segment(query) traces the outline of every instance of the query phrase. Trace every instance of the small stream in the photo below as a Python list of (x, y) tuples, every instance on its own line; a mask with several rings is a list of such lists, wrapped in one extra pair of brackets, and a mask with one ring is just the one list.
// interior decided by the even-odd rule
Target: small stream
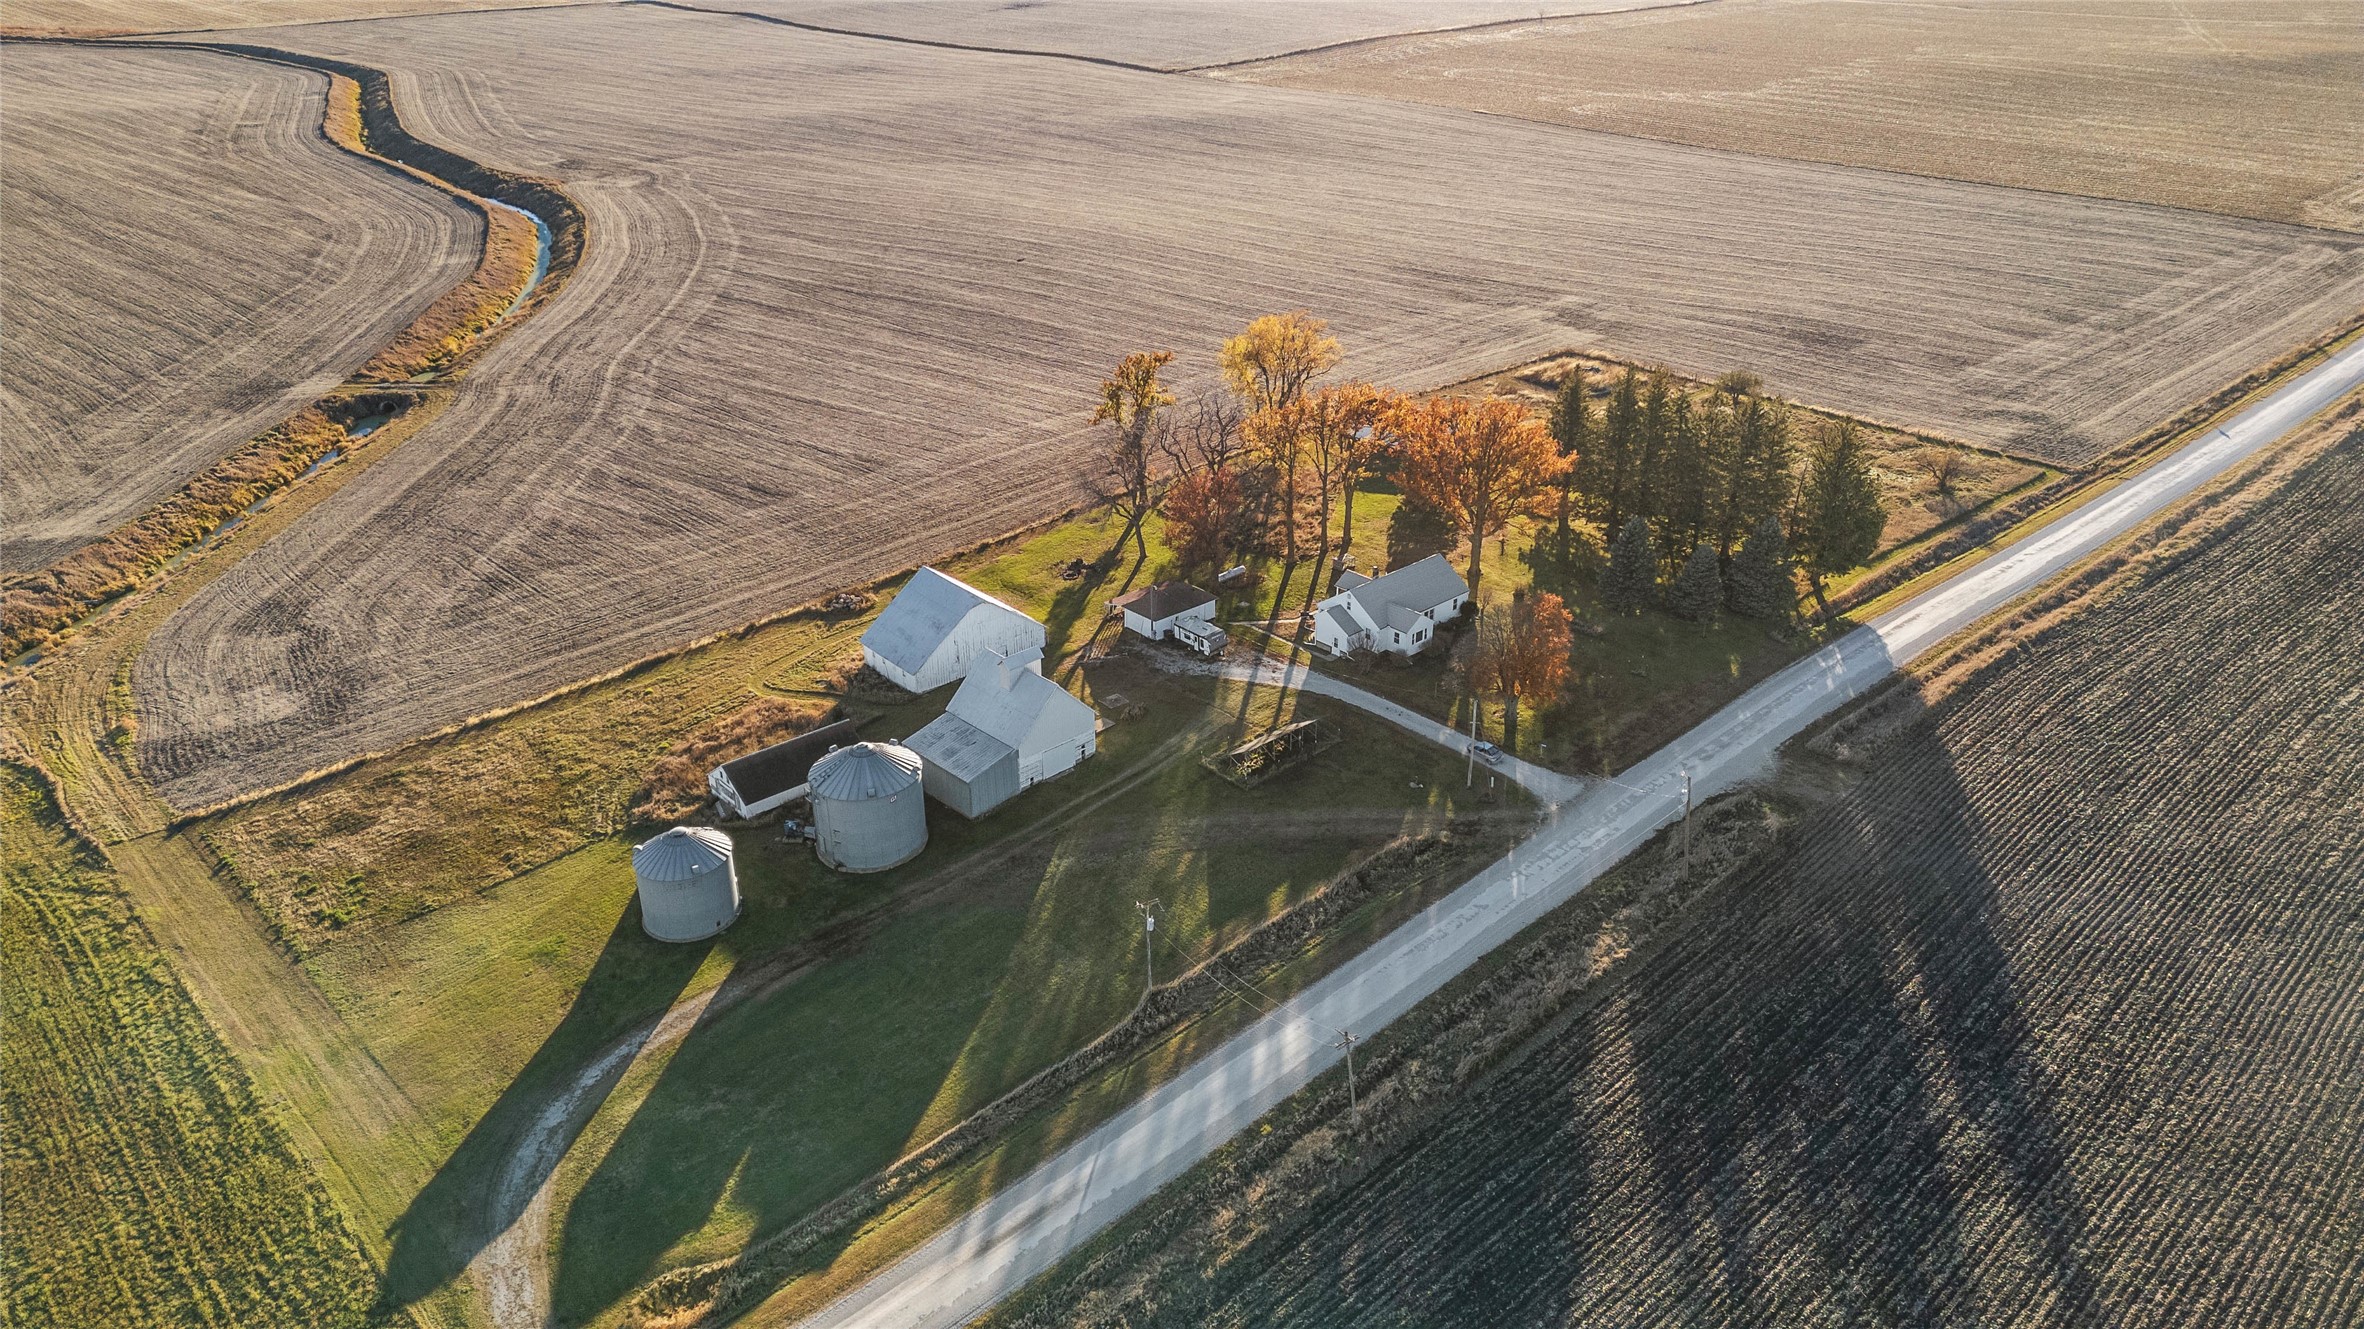
[[(502, 209), (527, 218), (534, 226), (537, 238), (536, 262), (528, 280), (487, 330), (513, 317), (545, 279), (549, 269), (554, 245), (554, 235), (547, 223), (537, 214), (487, 196), (481, 200), (490, 207)], [(434, 382), (442, 377), (442, 370), (432, 370), (411, 377), (408, 381), (415, 383)]]

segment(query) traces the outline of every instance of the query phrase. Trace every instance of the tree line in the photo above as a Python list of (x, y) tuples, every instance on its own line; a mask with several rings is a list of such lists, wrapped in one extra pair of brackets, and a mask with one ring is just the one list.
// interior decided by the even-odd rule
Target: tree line
[(1474, 596), (1482, 579), (1482, 544), (1559, 487), (1569, 462), (1546, 425), (1517, 402), (1412, 397), (1363, 381), (1321, 384), (1344, 356), (1325, 321), (1300, 311), (1262, 316), (1219, 348), (1223, 390), (1180, 402), (1162, 382), (1172, 351), (1129, 354), (1103, 383), (1092, 423), (1107, 426), (1089, 475), (1096, 492), (1127, 524), (1125, 536), (1147, 558), (1143, 524), (1152, 512), (1163, 513), (1170, 546), (1184, 567), (1208, 569), (1248, 555), (1278, 556), (1289, 566), (1327, 553), (1335, 517), (1341, 557), (1351, 550), (1355, 491), (1378, 473), (1390, 474), (1414, 501), (1439, 514), (1471, 548), (1466, 577)]

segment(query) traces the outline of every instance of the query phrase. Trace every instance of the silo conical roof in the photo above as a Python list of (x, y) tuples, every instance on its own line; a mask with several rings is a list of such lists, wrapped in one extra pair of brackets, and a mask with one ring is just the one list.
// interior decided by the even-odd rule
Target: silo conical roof
[(726, 834), (716, 829), (703, 827), (678, 827), (667, 831), (636, 847), (633, 852), (633, 867), (638, 878), (657, 881), (678, 881), (692, 878), (729, 862), (732, 854), (732, 842)]
[(813, 797), (848, 802), (890, 797), (919, 785), (922, 777), (922, 761), (916, 753), (895, 743), (860, 742), (834, 751), (817, 760), (810, 772), (810, 792)]

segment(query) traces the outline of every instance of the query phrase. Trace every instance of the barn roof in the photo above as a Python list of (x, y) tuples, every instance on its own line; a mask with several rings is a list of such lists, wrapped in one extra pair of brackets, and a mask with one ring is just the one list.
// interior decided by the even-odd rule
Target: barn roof
[(1034, 621), (1021, 611), (931, 567), (923, 566), (910, 578), (863, 634), (862, 644), (903, 670), (916, 673), (923, 669), (939, 647), (972, 610), (985, 605), (1019, 618)]
[(1118, 607), (1155, 622), (1216, 602), (1215, 596), (1185, 582), (1166, 581), (1133, 591), (1112, 601)]
[(832, 748), (854, 742), (856, 722), (850, 719), (837, 721), (722, 764), (720, 768), (743, 802), (755, 803), (806, 784), (812, 765)]
[(1096, 720), (1089, 706), (1029, 666), (1040, 659), (1041, 650), (1032, 648), (1005, 657), (989, 650), (981, 653), (954, 697), (948, 711), (1008, 746), (1023, 750), (1027, 737), (1047, 713), (1063, 712), (1088, 732)]
[(922, 756), (928, 763), (965, 782), (979, 779), (998, 762), (1013, 755), (1016, 748), (983, 731), (948, 710), (905, 741), (907, 746)]

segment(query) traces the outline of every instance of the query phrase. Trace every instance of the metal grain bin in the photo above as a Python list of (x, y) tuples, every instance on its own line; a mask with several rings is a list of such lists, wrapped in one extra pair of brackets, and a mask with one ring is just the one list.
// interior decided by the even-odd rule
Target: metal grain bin
[(680, 826), (635, 847), (633, 859), (644, 930), (654, 939), (671, 942), (696, 941), (715, 935), (736, 921), (741, 905), (730, 838), (718, 829)]
[(898, 866), (920, 853), (927, 841), (922, 759), (908, 748), (889, 742), (861, 742), (835, 750), (819, 759), (811, 768), (809, 796), (819, 857), (826, 865), (845, 872), (875, 872)]

